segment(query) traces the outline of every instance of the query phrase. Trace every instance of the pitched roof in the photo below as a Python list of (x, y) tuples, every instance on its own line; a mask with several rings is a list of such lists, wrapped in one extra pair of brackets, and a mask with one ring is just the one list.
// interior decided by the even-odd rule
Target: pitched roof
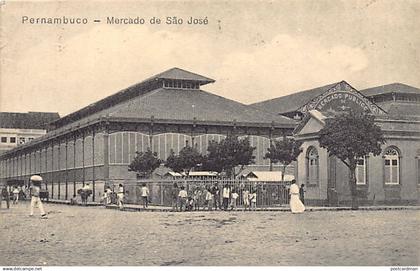
[(137, 96), (144, 94), (156, 88), (152, 84), (158, 80), (170, 79), (175, 80), (182, 80), (195, 81), (202, 85), (215, 82), (215, 80), (175, 67), (146, 79), (138, 83), (100, 100), (82, 108), (59, 119), (54, 124), (59, 127), (80, 119), (125, 101)]
[(295, 111), (313, 99), (318, 96), (340, 83), (339, 81), (335, 83), (331, 84), (311, 89), (302, 91), (292, 94), (280, 97), (265, 101), (252, 104), (250, 106), (254, 108), (268, 112), (279, 113), (284, 113), (291, 112)]
[(42, 129), (46, 130), (48, 128), (48, 124), (56, 120), (60, 117), (58, 113), (48, 112), (32, 112), (24, 113), (4, 112), (0, 112), (0, 128), (28, 129)]
[(389, 84), (375, 87), (369, 88), (362, 90), (359, 91), (366, 96), (373, 96), (382, 94), (393, 93), (397, 93), (416, 94), (420, 94), (420, 89), (404, 84), (400, 83), (399, 83), (391, 83), (393, 84)]
[(149, 93), (121, 104), (110, 110), (107, 114), (111, 117), (122, 117), (133, 118), (137, 117), (150, 118), (152, 115), (155, 119), (172, 120), (182, 120), (191, 121), (193, 120), (205, 122), (222, 122), (251, 123), (271, 124), (273, 121), (279, 124), (294, 126), (295, 122), (288, 118), (257, 110), (241, 103), (226, 98), (201, 90), (160, 89)]
[(257, 110), (241, 103), (201, 90), (195, 89), (188, 90), (184, 89), (180, 89), (160, 88), (116, 105), (86, 117), (80, 120), (56, 129), (57, 132), (99, 119), (103, 118), (114, 119), (149, 119), (160, 120), (168, 122), (177, 122), (181, 121), (210, 123), (235, 122), (239, 125), (242, 123), (256, 123), (263, 125), (270, 125), (274, 122), (276, 126), (284, 126), (292, 128), (296, 125), (295, 121), (285, 117)]
[(194, 73), (175, 67), (168, 70), (151, 77), (144, 81), (148, 81), (156, 79), (166, 79), (179, 80), (198, 81), (204, 83), (212, 83), (216, 81), (212, 79), (198, 74)]
[(393, 101), (386, 103), (382, 103), (380, 104), (382, 108), (388, 112), (389, 117), (393, 118), (404, 119), (420, 119), (420, 103), (401, 102), (399, 101)]
[(314, 119), (318, 121), (321, 125), (325, 125), (325, 120), (327, 117), (327, 116), (323, 114), (327, 114), (328, 113), (323, 113), (317, 110), (310, 110), (305, 116), (302, 120), (296, 127), (293, 132), (295, 135), (299, 133), (306, 125), (309, 121), (310, 119)]

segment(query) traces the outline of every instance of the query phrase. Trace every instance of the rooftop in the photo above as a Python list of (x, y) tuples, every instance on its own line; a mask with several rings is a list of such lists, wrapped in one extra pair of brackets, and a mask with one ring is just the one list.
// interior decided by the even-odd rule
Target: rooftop
[(143, 81), (143, 82), (150, 81), (158, 79), (182, 80), (191, 81), (197, 81), (202, 83), (203, 86), (203, 84), (212, 83), (216, 81), (210, 78), (194, 73), (175, 67), (168, 70), (153, 76)]
[(174, 122), (219, 123), (231, 123), (236, 122), (238, 126), (251, 123), (260, 125), (271, 126), (272, 124), (288, 128), (293, 128), (296, 122), (286, 117), (258, 110), (238, 102), (198, 89), (191, 90), (164, 88), (157, 89), (129, 100), (87, 116), (79, 121), (75, 121), (56, 130), (72, 128), (82, 124), (103, 118), (119, 120), (149, 120), (153, 117), (154, 121)]
[[(322, 94), (335, 86), (340, 83), (345, 81), (339, 82), (299, 92), (284, 96), (256, 103), (249, 105), (257, 109), (279, 114), (298, 111), (302, 107), (316, 97)], [(400, 83), (391, 84), (375, 87), (370, 88), (358, 91), (362, 94), (367, 97), (371, 97), (377, 95), (392, 93), (420, 94), (420, 89)]]
[(398, 93), (415, 94), (419, 94), (420, 96), (420, 89), (405, 84), (399, 83), (391, 83), (393, 84), (389, 84), (370, 88), (365, 89), (360, 91), (360, 92), (366, 96), (372, 96), (390, 93)]
[(59, 113), (47, 112), (30, 112), (26, 113), (4, 112), (0, 112), (0, 128), (25, 129), (40, 129), (47, 130), (49, 127), (49, 123), (50, 123), (60, 118)]
[(175, 67), (146, 79), (138, 83), (109, 96), (69, 114), (54, 122), (55, 127), (60, 127), (67, 124), (108, 108), (133, 98), (151, 91), (159, 87), (159, 81), (172, 80), (179, 80), (192, 81), (202, 85), (215, 82), (215, 80)]
[(335, 83), (315, 88), (302, 91), (288, 95), (268, 100), (252, 104), (250, 106), (260, 110), (263, 110), (267, 112), (278, 113), (282, 113), (293, 112), (295, 111), (316, 97), (322, 94), (341, 82), (337, 82)]

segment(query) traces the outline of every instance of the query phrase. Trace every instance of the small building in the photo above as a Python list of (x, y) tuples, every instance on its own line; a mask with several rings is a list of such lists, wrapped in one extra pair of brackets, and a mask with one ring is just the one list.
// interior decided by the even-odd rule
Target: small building
[(285, 174), (283, 179), (282, 175), (283, 177), (283, 172), (281, 171), (251, 171), (245, 176), (247, 180), (251, 181), (268, 182), (290, 182), (294, 179), (294, 175), (286, 174)]
[(215, 178), (219, 176), (219, 174), (218, 172), (206, 171), (190, 171), (188, 175), (189, 178), (199, 178), (203, 179), (210, 178)]
[(382, 154), (378, 156), (369, 155), (359, 159), (356, 173), (358, 196), (360, 204), (418, 204), (420, 199), (420, 89), (399, 83), (381, 86), (358, 91), (346, 82), (342, 81), (334, 84), (300, 92), (253, 105), (254, 108), (267, 110), (286, 116), (301, 120), (294, 132), (295, 139), (303, 142), (303, 151), (298, 158), (297, 167), (297, 183), (303, 183), (306, 187), (305, 203), (321, 205), (338, 205), (349, 204), (351, 200), (349, 184), (349, 170), (338, 158), (328, 155), (326, 149), (320, 148), (318, 140), (318, 133), (325, 124), (325, 119), (337, 113), (351, 109), (357, 111), (366, 111), (375, 116), (375, 122), (383, 131), (386, 142), (382, 147)]
[(0, 155), (6, 151), (29, 142), (36, 138), (46, 134), (50, 128), (49, 124), (60, 117), (58, 113), (42, 112), (14, 113), (16, 112), (0, 112)]

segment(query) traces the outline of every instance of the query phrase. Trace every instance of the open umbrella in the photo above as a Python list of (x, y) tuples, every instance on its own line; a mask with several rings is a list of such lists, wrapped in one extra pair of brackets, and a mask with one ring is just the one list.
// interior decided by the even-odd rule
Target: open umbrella
[(34, 175), (30, 177), (30, 180), (33, 181), (39, 181), (39, 182), (43, 180), (41, 176), (37, 175)]

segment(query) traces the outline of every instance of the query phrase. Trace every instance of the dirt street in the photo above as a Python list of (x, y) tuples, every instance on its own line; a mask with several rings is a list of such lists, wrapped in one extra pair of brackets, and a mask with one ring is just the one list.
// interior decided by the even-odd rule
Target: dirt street
[(418, 242), (420, 217), (419, 211), (413, 210), (385, 211), (336, 211), (308, 212), (298, 215), (281, 212), (198, 212), (180, 213), (158, 212), (122, 212), (101, 207), (85, 207), (51, 204), (46, 204), (45, 208), (49, 215), (49, 219), (40, 219), (39, 212), (33, 217), (29, 217), (29, 203), (21, 203), (8, 209), (0, 209), (0, 233), (2, 241), (0, 247), (0, 265), (229, 265), (344, 265), (348, 266), (359, 265), (419, 265), (420, 242)]

